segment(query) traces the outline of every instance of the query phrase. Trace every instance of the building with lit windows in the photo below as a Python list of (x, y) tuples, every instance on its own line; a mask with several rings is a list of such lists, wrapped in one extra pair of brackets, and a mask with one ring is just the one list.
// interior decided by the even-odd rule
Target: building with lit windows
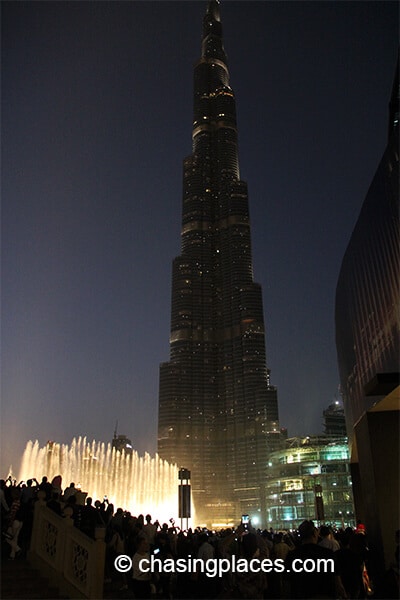
[(347, 437), (321, 435), (302, 438), (289, 438), (284, 449), (273, 452), (269, 458), (266, 488), (267, 524), (275, 530), (296, 529), (306, 518), (340, 527), (354, 526), (354, 512)]
[(399, 79), (397, 65), (389, 108), (388, 138), (386, 147), (363, 204), (344, 256), (337, 284), (335, 312), (337, 354), (351, 453), (351, 466), (356, 514), (366, 524), (370, 545), (375, 549), (381, 572), (387, 569), (393, 558), (393, 536), (399, 525), (399, 447), (400, 397), (399, 374), (400, 340), (400, 248), (399, 191)]
[(346, 435), (346, 426), (344, 410), (343, 405), (337, 400), (328, 406), (329, 407), (323, 411), (324, 425), (324, 433), (327, 435), (333, 435), (345, 437)]
[(191, 153), (183, 162), (183, 196), (181, 242), (181, 254), (173, 261), (170, 360), (160, 366), (158, 450), (161, 457), (190, 470), (194, 504), (198, 521), (209, 524), (236, 523), (242, 513), (264, 510), (262, 490), (270, 451), (280, 446), (282, 437), (278, 420), (277, 388), (272, 385), (266, 363), (263, 309), (261, 287), (253, 279), (247, 185), (240, 177), (238, 153), (235, 96), (230, 84), (227, 60), (223, 45), (219, 1), (210, 0), (204, 18), (201, 56), (194, 68), (194, 109)]

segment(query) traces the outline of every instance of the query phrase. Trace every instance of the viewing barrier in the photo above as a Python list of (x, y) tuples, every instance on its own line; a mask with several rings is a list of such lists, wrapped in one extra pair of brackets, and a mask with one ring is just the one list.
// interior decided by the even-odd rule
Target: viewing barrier
[(66, 508), (66, 517), (60, 517), (46, 506), (44, 499), (44, 492), (39, 492), (39, 498), (35, 505), (31, 545), (28, 554), (29, 562), (62, 593), (71, 598), (101, 599), (103, 595), (104, 567), (106, 546), (104, 541), (105, 533), (105, 528), (96, 528), (95, 541), (73, 526), (72, 508)]

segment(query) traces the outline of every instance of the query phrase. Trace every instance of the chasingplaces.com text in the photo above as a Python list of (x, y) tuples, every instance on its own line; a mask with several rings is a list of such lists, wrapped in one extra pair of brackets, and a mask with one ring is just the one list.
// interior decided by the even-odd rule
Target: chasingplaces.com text
[[(142, 573), (181, 573), (202, 573), (209, 577), (221, 577), (226, 573), (246, 573), (250, 572), (257, 573), (281, 573), (289, 571), (286, 567), (283, 559), (265, 559), (254, 558), (249, 560), (242, 558), (238, 558), (234, 555), (230, 558), (211, 558), (206, 560), (191, 557), (176, 559), (169, 558), (162, 560), (153, 555), (142, 558), (139, 562), (139, 568)], [(334, 559), (327, 559), (319, 558), (317, 559), (294, 559), (291, 564), (291, 571), (298, 573), (335, 573)], [(116, 557), (114, 564), (117, 571), (121, 573), (128, 573), (132, 568), (132, 560), (130, 556), (123, 554)]]

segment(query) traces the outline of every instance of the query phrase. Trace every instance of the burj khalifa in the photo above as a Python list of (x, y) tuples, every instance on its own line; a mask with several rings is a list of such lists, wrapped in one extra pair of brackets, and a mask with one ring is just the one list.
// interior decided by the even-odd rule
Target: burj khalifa
[(183, 162), (183, 187), (181, 253), (173, 262), (170, 346), (170, 360), (160, 365), (158, 451), (161, 457), (190, 470), (196, 518), (207, 525), (236, 523), (242, 513), (258, 514), (262, 522), (265, 517), (265, 496), (264, 489), (269, 453), (281, 443), (278, 413), (277, 388), (271, 384), (266, 359), (262, 291), (253, 274), (247, 183), (240, 178), (235, 94), (230, 84), (227, 56), (224, 50), (219, 0), (210, 0), (203, 21), (201, 56), (194, 66), (194, 86), (192, 152)]

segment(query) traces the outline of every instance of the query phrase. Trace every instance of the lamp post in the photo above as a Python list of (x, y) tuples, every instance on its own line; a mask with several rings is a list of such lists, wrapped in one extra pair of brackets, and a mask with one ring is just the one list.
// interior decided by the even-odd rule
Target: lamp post
[(322, 487), (320, 484), (316, 484), (314, 488), (315, 496), (315, 501), (316, 517), (319, 522), (319, 524), (325, 519), (324, 514), (324, 508), (322, 491)]
[(181, 529), (183, 529), (183, 519), (186, 519), (186, 530), (188, 527), (188, 520), (191, 516), (191, 491), (190, 478), (191, 474), (189, 470), (184, 468), (181, 468), (178, 473), (178, 478), (180, 482), (178, 487), (179, 509), (179, 517), (181, 520)]

